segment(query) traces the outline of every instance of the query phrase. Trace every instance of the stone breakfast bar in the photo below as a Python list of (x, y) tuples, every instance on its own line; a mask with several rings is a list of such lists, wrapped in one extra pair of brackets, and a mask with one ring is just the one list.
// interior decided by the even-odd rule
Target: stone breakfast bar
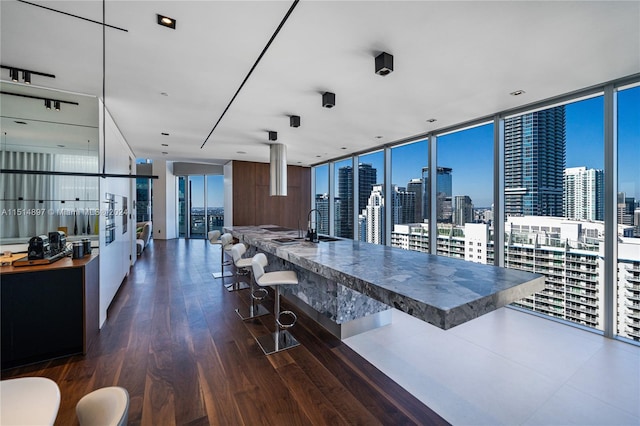
[(284, 286), (281, 290), (283, 297), (317, 321), (340, 339), (390, 323), (392, 307), (443, 329), (451, 328), (544, 289), (544, 277), (538, 274), (390, 247), (345, 239), (312, 243), (299, 237), (299, 231), (270, 225), (225, 227), (235, 238), (249, 246), (247, 256), (263, 251), (270, 261), (267, 270), (293, 270), (298, 274), (299, 286)]

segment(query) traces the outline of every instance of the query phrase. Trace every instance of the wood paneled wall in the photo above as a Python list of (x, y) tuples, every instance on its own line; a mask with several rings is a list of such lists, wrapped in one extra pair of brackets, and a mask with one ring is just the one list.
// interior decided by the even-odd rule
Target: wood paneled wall
[(287, 187), (288, 196), (269, 196), (269, 164), (238, 161), (233, 161), (233, 226), (272, 224), (295, 229), (299, 227), (306, 230), (308, 213), (311, 207), (311, 167), (287, 166), (288, 183)]

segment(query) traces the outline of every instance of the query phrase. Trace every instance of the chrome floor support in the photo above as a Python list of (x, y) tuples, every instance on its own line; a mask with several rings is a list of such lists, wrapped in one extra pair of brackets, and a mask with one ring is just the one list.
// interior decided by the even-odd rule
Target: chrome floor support
[[(295, 324), (297, 317), (292, 311), (280, 311), (280, 297), (279, 284), (275, 286), (274, 307), (274, 311), (276, 331), (270, 334), (256, 337), (256, 341), (265, 354), (267, 355), (295, 347), (299, 345), (299, 343), (295, 338), (287, 329), (291, 327)], [(282, 323), (280, 317), (282, 315), (288, 315), (292, 317), (292, 322), (288, 323)]]
[(261, 303), (266, 297), (268, 293), (267, 293), (266, 289), (261, 288), (256, 290), (252, 280), (250, 285), (251, 295), (251, 304), (247, 307), (238, 308), (234, 311), (240, 316), (242, 320), (246, 320), (255, 318), (271, 313)]

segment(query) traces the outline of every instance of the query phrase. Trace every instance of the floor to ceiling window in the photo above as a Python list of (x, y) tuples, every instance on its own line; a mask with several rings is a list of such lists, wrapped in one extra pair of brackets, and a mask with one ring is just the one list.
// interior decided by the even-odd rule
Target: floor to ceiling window
[(353, 224), (353, 174), (352, 159), (339, 161), (334, 163), (334, 180), (335, 184), (334, 193), (334, 232), (335, 236), (354, 239)]
[(544, 290), (517, 303), (521, 307), (599, 330), (604, 328), (604, 292), (606, 281), (603, 271), (602, 246), (604, 242), (604, 108), (603, 95), (592, 98), (507, 118), (505, 122), (505, 266), (543, 274), (546, 278)]
[[(506, 267), (539, 273), (545, 276), (545, 290), (515, 303), (516, 307), (631, 340), (640, 341), (640, 84), (636, 81), (615, 91), (612, 111), (618, 113), (612, 121), (610, 113), (605, 114), (605, 94), (590, 89), (573, 100), (539, 105), (530, 111), (496, 113), (495, 123), (501, 123), (501, 133), (495, 132), (494, 123), (475, 122), (460, 130), (440, 134), (433, 132), (412, 143), (390, 146), (390, 170), (384, 170), (384, 151), (377, 150), (333, 163), (335, 191), (327, 196), (324, 180), (317, 177), (315, 193), (334, 198), (336, 207), (327, 213), (335, 226), (335, 235), (369, 241), (376, 237), (367, 235), (367, 225), (390, 223), (384, 215), (392, 215), (391, 241), (384, 241), (384, 230), (376, 242), (412, 250), (432, 252), (443, 255), (486, 264), (503, 263)], [(428, 141), (433, 136), (437, 168), (435, 190), (429, 196)], [(435, 213), (437, 241), (429, 241), (429, 221), (432, 209)], [(496, 145), (502, 153), (503, 170), (495, 170)], [(504, 179), (503, 193), (494, 194), (495, 178)], [(329, 174), (327, 164), (316, 167), (317, 176)], [(611, 215), (615, 208), (616, 227), (605, 221), (605, 215)], [(612, 159), (610, 146), (604, 140), (612, 140), (617, 156)], [(353, 206), (354, 201), (360, 204), (366, 193), (366, 207)], [(505, 232), (493, 235), (499, 223)], [(358, 229), (354, 229), (354, 213), (359, 218)], [(385, 182), (391, 182), (390, 192), (384, 188)], [(354, 158), (358, 164), (357, 174), (353, 169)], [(385, 198), (392, 196), (391, 206)], [(374, 207), (380, 207), (375, 217)]]
[(329, 200), (328, 165), (326, 164), (314, 168), (315, 178), (315, 188), (312, 193), (314, 194), (315, 200), (315, 207), (320, 213), (320, 222), (317, 228), (319, 234), (329, 234)]
[(428, 218), (427, 178), (426, 176), (428, 160), (428, 144), (427, 140), (423, 140), (394, 147), (391, 150), (391, 181), (397, 189), (396, 194), (398, 202), (398, 214), (392, 223), (393, 227), (391, 234), (391, 245), (410, 250), (428, 252), (428, 228), (426, 222)]
[(223, 177), (218, 175), (193, 175), (178, 177), (179, 237), (188, 238), (206, 238), (208, 232), (212, 230), (221, 230), (224, 222), (223, 193)]
[(634, 87), (620, 90), (617, 95), (618, 106), (617, 111), (618, 161), (617, 222), (622, 234), (618, 236), (617, 258), (616, 314), (616, 326), (615, 333), (619, 336), (640, 342), (640, 85)]
[(437, 137), (436, 203), (436, 218), (438, 231), (437, 240), (437, 254), (463, 259), (479, 263), (493, 263), (493, 257), (490, 253), (493, 193), (493, 129), (494, 125), (490, 123), (457, 131)]

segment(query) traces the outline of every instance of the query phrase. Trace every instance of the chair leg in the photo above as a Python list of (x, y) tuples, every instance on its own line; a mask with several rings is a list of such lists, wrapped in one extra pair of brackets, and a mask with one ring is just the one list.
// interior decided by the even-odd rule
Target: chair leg
[(232, 277), (233, 273), (229, 271), (225, 271), (223, 267), (228, 266), (231, 264), (229, 261), (224, 262), (224, 252), (225, 252), (224, 248), (221, 243), (220, 245), (221, 253), (221, 263), (220, 261), (221, 268), (221, 272), (215, 272), (214, 271), (213, 276), (215, 279)]
[(224, 284), (225, 288), (229, 291), (236, 291), (240, 290), (247, 289), (250, 287), (248, 283), (241, 281), (238, 280), (239, 276), (244, 269), (236, 268), (236, 271), (235, 276), (236, 280), (233, 282), (228, 284)]
[(246, 320), (255, 318), (271, 313), (260, 303), (265, 299), (267, 295), (266, 289), (261, 288), (255, 289), (254, 283), (252, 278), (250, 278), (250, 290), (251, 302), (248, 307), (237, 308), (235, 311), (240, 316), (242, 320)]
[[(300, 345), (296, 338), (287, 330), (295, 324), (296, 315), (291, 311), (280, 311), (280, 295), (279, 286), (275, 285), (274, 308), (275, 324), (276, 328), (274, 333), (257, 337), (256, 338), (257, 342), (265, 354), (268, 355), (288, 349)], [(294, 319), (291, 323), (283, 324), (279, 317), (282, 315), (291, 315)]]

